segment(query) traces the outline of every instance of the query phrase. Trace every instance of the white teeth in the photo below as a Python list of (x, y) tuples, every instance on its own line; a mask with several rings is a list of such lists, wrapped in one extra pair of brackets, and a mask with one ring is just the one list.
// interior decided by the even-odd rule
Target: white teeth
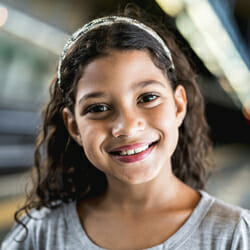
[(118, 153), (120, 154), (118, 155), (127, 155), (127, 151), (122, 151)]
[(128, 150), (127, 153), (129, 155), (136, 153), (133, 151), (135, 150)]
[(146, 145), (139, 148), (137, 148), (133, 151), (135, 151), (135, 153), (137, 153), (141, 152), (145, 150), (150, 146), (148, 145)]
[(121, 151), (120, 150), (119, 155), (125, 156), (123, 155), (132, 155), (138, 153), (139, 153), (146, 150), (147, 148), (148, 150), (149, 145), (144, 145), (146, 146), (139, 147), (133, 150), (127, 150)]

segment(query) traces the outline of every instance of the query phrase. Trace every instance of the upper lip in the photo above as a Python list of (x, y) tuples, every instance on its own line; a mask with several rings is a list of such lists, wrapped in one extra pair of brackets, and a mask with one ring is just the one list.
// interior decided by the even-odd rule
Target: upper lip
[(137, 148), (140, 147), (153, 144), (153, 143), (157, 141), (152, 141), (150, 142), (134, 143), (133, 144), (125, 145), (115, 148), (108, 152), (110, 152), (110, 153), (119, 151), (132, 150)]

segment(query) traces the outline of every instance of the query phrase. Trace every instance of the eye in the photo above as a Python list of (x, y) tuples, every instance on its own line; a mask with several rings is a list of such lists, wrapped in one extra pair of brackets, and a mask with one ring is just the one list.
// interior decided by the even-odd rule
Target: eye
[(85, 114), (90, 113), (101, 113), (109, 110), (110, 109), (107, 105), (103, 104), (93, 104), (86, 108), (85, 112), (84, 112)]
[(139, 99), (138, 103), (144, 103), (151, 102), (157, 99), (159, 96), (155, 94), (151, 93), (147, 93), (142, 95), (139, 97)]

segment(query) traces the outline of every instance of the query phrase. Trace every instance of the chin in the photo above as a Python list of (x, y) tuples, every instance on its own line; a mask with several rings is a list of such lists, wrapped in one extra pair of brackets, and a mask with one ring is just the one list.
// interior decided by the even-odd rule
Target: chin
[(154, 169), (153, 168), (153, 172), (151, 168), (151, 171), (146, 171), (148, 172), (142, 171), (137, 171), (139, 172), (134, 171), (130, 173), (128, 173), (124, 176), (123, 181), (124, 182), (127, 184), (131, 184), (133, 185), (138, 184), (142, 184), (147, 183), (151, 181), (157, 177), (159, 171), (157, 171)]

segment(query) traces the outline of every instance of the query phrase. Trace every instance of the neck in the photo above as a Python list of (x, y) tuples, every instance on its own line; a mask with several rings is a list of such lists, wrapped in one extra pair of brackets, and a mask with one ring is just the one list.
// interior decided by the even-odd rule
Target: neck
[(125, 211), (133, 213), (138, 211), (141, 213), (142, 211), (151, 210), (155, 208), (160, 209), (158, 208), (169, 206), (170, 208), (177, 195), (178, 189), (180, 185), (180, 181), (165, 167), (165, 173), (161, 173), (158, 177), (146, 183), (140, 184), (129, 184), (121, 182), (118, 180), (107, 176), (108, 182), (108, 186), (107, 191), (105, 195), (105, 199), (108, 205), (118, 209), (121, 211)]

